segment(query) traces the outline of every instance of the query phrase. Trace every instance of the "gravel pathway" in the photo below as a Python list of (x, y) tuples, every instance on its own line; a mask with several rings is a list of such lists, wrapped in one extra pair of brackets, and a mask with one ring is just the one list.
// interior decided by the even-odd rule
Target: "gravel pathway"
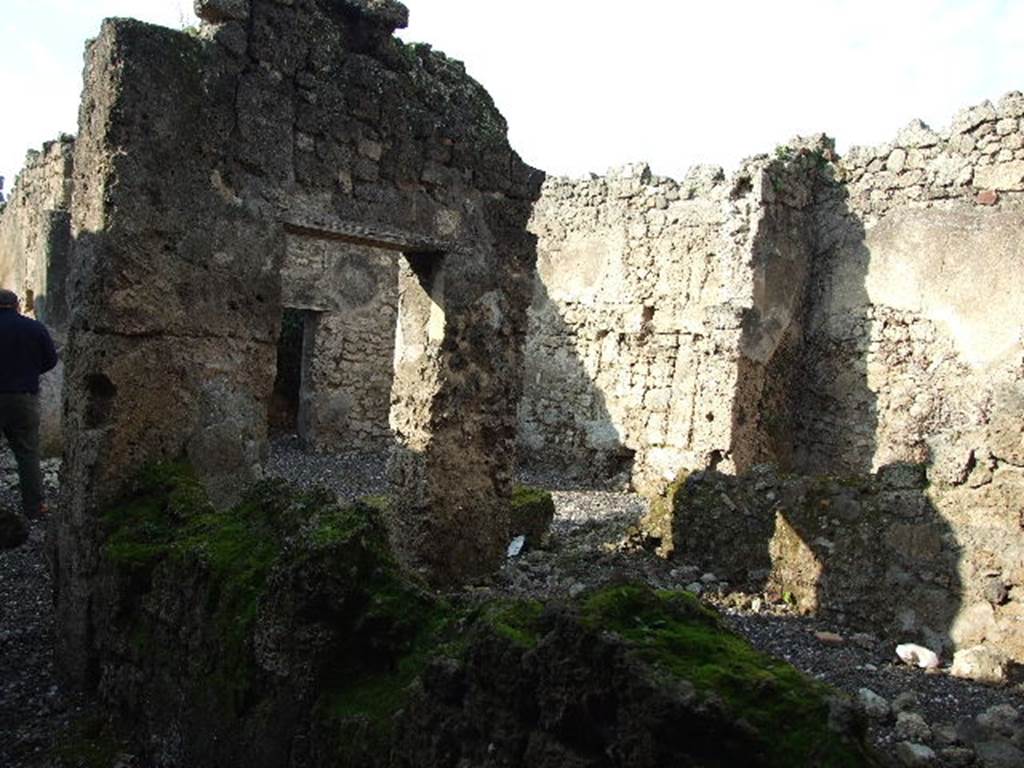
[[(865, 687), (882, 698), (884, 706), (870, 722), (869, 737), (897, 765), (919, 764), (938, 766), (1024, 767), (1018, 759), (1024, 749), (1024, 692), (1021, 687), (991, 687), (907, 667), (894, 659), (892, 642), (795, 614), (788, 605), (769, 603), (763, 595), (736, 594), (712, 575), (620, 545), (646, 507), (646, 500), (629, 493), (580, 489), (562, 477), (531, 472), (520, 476), (522, 482), (552, 490), (557, 512), (548, 542), (508, 561), (499, 573), (470, 589), (476, 599), (511, 595), (545, 598), (573, 596), (611, 581), (641, 580), (659, 588), (699, 588), (705, 599), (720, 610), (728, 623), (759, 649), (786, 660), (810, 675), (856, 696)], [(54, 631), (49, 576), (44, 560), (42, 523), (35, 523), (26, 545), (0, 554), (0, 765), (4, 768), (41, 768), (55, 736), (80, 714), (83, 705), (61, 687), (54, 674)], [(294, 441), (274, 444), (266, 471), (304, 487), (329, 486), (342, 500), (387, 492), (386, 461), (375, 454), (307, 455)], [(0, 453), (0, 504), (17, 503), (15, 479)], [(55, 483), (55, 467), (49, 464), (48, 484)]]
[[(0, 552), (0, 766), (7, 768), (33, 768), (49, 764), (48, 755), (55, 734), (64, 730), (81, 710), (81, 702), (61, 685), (56, 674), (54, 650), (55, 634), (50, 574), (44, 556), (45, 521), (32, 522), (29, 540), (17, 549)], [(0, 504), (17, 509), (20, 505), (16, 475), (13, 470), (13, 457), (5, 452), (0, 455)], [(48, 498), (56, 498), (57, 461), (43, 462)]]

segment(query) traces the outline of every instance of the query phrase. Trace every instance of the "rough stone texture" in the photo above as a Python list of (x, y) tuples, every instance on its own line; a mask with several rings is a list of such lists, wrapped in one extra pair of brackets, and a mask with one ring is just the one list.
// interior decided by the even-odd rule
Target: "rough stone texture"
[[(936, 555), (957, 558), (952, 618), (941, 629), (954, 649), (989, 643), (1016, 660), (1024, 658), (1024, 604), (1021, 599), (1024, 384), (1024, 314), (1006, 280), (1024, 267), (1023, 197), (1016, 184), (1024, 150), (1019, 93), (963, 112), (941, 133), (912, 122), (892, 143), (835, 157), (826, 139), (801, 140), (749, 162), (726, 183), (719, 172), (695, 171), (693, 181), (678, 183), (651, 177), (643, 168), (599, 180), (548, 180), (531, 224), (539, 239), (539, 277), (531, 316), (524, 399), (520, 405), (520, 444), (542, 456), (561, 459), (603, 479), (629, 468), (635, 487), (650, 494), (682, 471), (710, 467), (733, 473), (770, 461), (788, 472), (816, 475), (860, 475), (898, 462), (928, 465), (927, 517), (942, 529)], [(773, 554), (810, 567), (818, 555), (813, 540), (795, 531), (791, 546)]]
[(289, 234), (286, 259), (282, 274), (282, 305), (288, 308), (310, 310), (305, 321), (298, 431), (305, 445), (319, 451), (374, 451), (388, 448), (393, 439), (389, 424), (391, 390), (393, 381), (398, 291), (398, 258), (388, 251)]
[(734, 584), (785, 597), (801, 609), (879, 632), (888, 638), (918, 642), (940, 653), (952, 649), (962, 586), (956, 552), (947, 545), (952, 532), (930, 501), (922, 468), (890, 465), (876, 475), (842, 479), (781, 476), (765, 465), (740, 477), (713, 472), (697, 472), (682, 480), (670, 501), (672, 512), (671, 542), (660, 541), (662, 550)]
[(1008, 681), (1008, 657), (990, 648), (983, 646), (977, 646), (957, 651), (954, 657), (950, 674), (954, 676), (968, 678), (994, 684), (1001, 684)]
[(341, 509), (324, 493), (295, 494), (278, 483), (256, 484), (232, 510), (212, 514), (191, 474), (166, 475), (166, 466), (153, 474), (138, 496), (110, 509), (104, 519), (108, 534), (96, 587), (121, 599), (102, 602), (97, 631), (108, 649), (100, 690), (145, 765), (207, 767), (239, 764), (259, 768), (517, 766), (799, 765), (876, 765), (864, 746), (864, 727), (845, 698), (776, 660), (755, 653), (691, 596), (624, 584), (546, 607), (535, 601), (481, 601), (464, 594), (459, 602), (439, 598), (402, 574), (388, 550), (386, 533), (373, 509), (361, 504)]
[(681, 183), (652, 176), (646, 166), (629, 166), (605, 178), (577, 182), (554, 178), (547, 182), (530, 224), (538, 236), (538, 276), (530, 317), (524, 397), (520, 405), (520, 443), (526, 451), (545, 460), (579, 465), (590, 478), (607, 478), (624, 470), (638, 488), (653, 493), (681, 468), (719, 464), (731, 470), (748, 462), (763, 440), (752, 433), (753, 422), (732, 413), (740, 391), (750, 397), (775, 397), (763, 389), (774, 358), (784, 356), (810, 258), (807, 209), (826, 143), (824, 139), (793, 155), (753, 159), (728, 179), (716, 168), (696, 168)]
[(287, 241), (291, 234), (388, 249), (399, 266), (399, 328), (403, 341), (396, 355), (393, 475), (399, 490), (391, 530), (406, 562), (442, 583), (495, 568), (507, 544), (520, 347), (535, 253), (524, 225), (542, 179), (508, 148), (503, 120), (482, 88), (466, 76), (462, 66), (425, 46), (406, 46), (386, 34), (402, 19), (398, 3), (252, 0), (246, 26), (232, 20), (204, 27), (200, 39), (128, 20), (108, 20), (89, 48), (76, 151), (72, 214), (74, 243), (66, 404), (65, 499), (56, 533), (57, 594), (65, 663), (78, 679), (89, 679), (103, 651), (95, 646), (93, 583), (98, 554), (97, 511), (131, 489), (131, 477), (148, 462), (185, 456), (197, 467), (215, 504), (227, 504), (258, 471), (266, 441), (266, 408), (275, 375), (275, 346), (284, 305)]
[[(22, 299), (22, 311), (46, 324), (59, 347), (63, 345), (67, 333), (68, 311), (65, 283), (70, 264), (70, 213), (74, 140), (67, 135), (44, 144), (41, 151), (28, 152), (25, 166), (17, 177), (10, 199), (0, 213), (0, 286), (16, 292)], [(57, 367), (42, 378), (40, 383), (41, 447), (46, 456), (60, 455), (62, 444), (60, 416), (63, 365), (61, 361)]]

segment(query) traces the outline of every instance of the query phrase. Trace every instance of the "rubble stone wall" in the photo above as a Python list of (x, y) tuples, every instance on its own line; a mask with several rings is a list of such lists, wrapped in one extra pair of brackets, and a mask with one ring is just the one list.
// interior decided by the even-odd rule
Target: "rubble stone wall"
[(954, 648), (990, 644), (1018, 661), (1024, 658), (1024, 436), (1024, 311), (1013, 286), (1024, 265), (1024, 96), (1011, 93), (995, 105), (988, 103), (960, 112), (947, 129), (937, 132), (915, 121), (890, 144), (852, 151), (837, 165), (842, 185), (823, 190), (818, 207), (818, 252), (807, 314), (796, 396), (806, 409), (796, 436), (797, 454), (792, 466), (806, 472), (850, 473), (874, 470), (894, 462), (911, 462), (928, 466), (930, 504), (949, 531), (941, 548), (957, 553), (957, 611), (947, 630)]
[(106, 663), (116, 664), (117, 642), (93, 621), (125, 596), (95, 590), (103, 548), (102, 510), (132, 491), (132, 477), (153, 461), (188, 459), (216, 505), (226, 505), (260, 472), (284, 296), (289, 235), (393, 250), (400, 269), (399, 292), (424, 292), (427, 312), (405, 319), (431, 343), (402, 346), (395, 371), (392, 472), (397, 494), (390, 522), (394, 542), (407, 565), (443, 584), (495, 569), (507, 547), (521, 350), (535, 257), (534, 240), (524, 228), (543, 176), (521, 162), (508, 146), (505, 123), (486, 93), (458, 64), (425, 46), (406, 46), (390, 34), (405, 21), (405, 7), (388, 0), (207, 1), (196, 4), (204, 25), (197, 37), (128, 20), (108, 20), (89, 48), (76, 148), (73, 208), (74, 259), (66, 402), (65, 502), (56, 531), (57, 591), (63, 662), (79, 680), (95, 680)]
[(727, 179), (719, 168), (697, 168), (682, 182), (652, 176), (647, 166), (629, 166), (604, 178), (580, 181), (548, 179), (530, 224), (538, 239), (538, 274), (530, 316), (523, 400), (519, 408), (520, 445), (525, 457), (575, 468), (583, 479), (622, 479), (647, 492), (655, 492), (682, 467), (722, 463), (724, 468), (735, 467), (734, 444), (760, 445), (754, 423), (733, 416), (737, 388), (764, 390), (764, 370), (777, 353), (800, 307), (802, 278), (810, 258), (807, 210), (818, 169), (815, 154), (805, 154), (784, 160), (757, 157)]
[[(924, 544), (938, 546), (936, 557), (956, 563), (930, 589), (955, 605), (949, 616), (937, 607), (944, 599), (909, 601), (892, 612), (923, 641), (941, 633), (951, 649), (988, 644), (1018, 661), (1024, 657), (1024, 504), (1024, 313), (1011, 278), (1024, 270), (1024, 97), (1016, 93), (958, 114), (940, 133), (914, 121), (891, 143), (836, 158), (827, 140), (797, 140), (745, 165), (727, 180), (716, 171), (696, 171), (706, 184), (660, 180), (642, 171), (583, 181), (548, 180), (531, 225), (539, 238), (539, 271), (528, 342), (519, 436), (523, 447), (607, 480), (611, 473), (601, 451), (616, 451), (636, 488), (650, 494), (677, 472), (709, 467), (735, 474), (769, 461), (796, 475), (863, 477), (888, 465), (926, 466), (928, 483), (906, 523), (878, 530), (901, 553), (878, 566), (895, 568)], [(723, 551), (696, 530), (693, 551), (717, 551), (723, 561), (748, 562), (738, 532)], [(781, 546), (761, 552), (782, 572), (799, 567), (799, 547)], [(838, 519), (839, 536), (861, 536), (860, 522)], [(855, 593), (833, 603), (871, 601)], [(723, 504), (722, 519), (739, 513)], [(803, 524), (812, 540), (822, 532)]]
[(389, 425), (390, 401), (393, 381), (400, 253), (290, 234), (282, 276), (282, 305), (289, 308), (310, 310), (305, 335), (298, 431), (306, 446), (319, 451), (379, 451), (389, 449), (394, 437)]
[[(12, 193), (0, 216), (0, 286), (16, 292), (22, 299), (22, 311), (46, 324), (59, 348), (66, 338), (68, 312), (65, 285), (70, 259), (70, 209), (74, 140), (62, 135), (58, 140), (45, 143), (40, 151), (28, 152), (25, 166), (17, 177)], [(60, 455), (62, 444), (61, 421), (61, 393), (63, 378), (63, 361), (56, 368), (42, 377), (40, 382), (41, 448), (46, 456)]]

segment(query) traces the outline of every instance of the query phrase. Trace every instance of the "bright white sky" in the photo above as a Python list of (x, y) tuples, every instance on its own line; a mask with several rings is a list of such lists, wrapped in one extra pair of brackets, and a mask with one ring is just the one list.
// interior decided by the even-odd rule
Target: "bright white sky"
[[(678, 177), (694, 162), (734, 166), (744, 156), (770, 150), (795, 134), (824, 131), (837, 138), (840, 147), (885, 142), (915, 116), (940, 129), (959, 108), (1024, 88), (1024, 0), (630, 0), (409, 0), (411, 27), (400, 34), (407, 41), (424, 41), (466, 63), (469, 73), (484, 84), (509, 122), (511, 142), (527, 162), (555, 174), (579, 175), (636, 160), (648, 160), (656, 173)], [(8, 193), (26, 150), (61, 132), (75, 133), (84, 39), (97, 33), (102, 17), (128, 15), (178, 28), (194, 22), (190, 0), (2, 0), (0, 90), (5, 118), (0, 121), (0, 167)]]

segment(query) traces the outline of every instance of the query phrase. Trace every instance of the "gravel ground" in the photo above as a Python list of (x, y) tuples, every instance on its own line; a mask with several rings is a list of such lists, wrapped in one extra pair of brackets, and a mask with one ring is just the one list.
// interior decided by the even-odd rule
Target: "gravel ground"
[(361, 497), (387, 493), (389, 488), (386, 478), (386, 455), (378, 453), (316, 454), (303, 451), (297, 439), (291, 438), (273, 442), (265, 471), (269, 476), (284, 479), (300, 487), (328, 487), (343, 501)]
[[(586, 490), (553, 473), (522, 473), (520, 481), (552, 490), (557, 510), (549, 540), (511, 560), (496, 575), (470, 589), (476, 600), (505, 595), (547, 598), (573, 596), (613, 580), (642, 580), (660, 588), (699, 588), (704, 598), (720, 610), (728, 623), (756, 647), (785, 660), (814, 677), (856, 696), (865, 687), (884, 698), (890, 714), (871, 721), (869, 735), (885, 756), (903, 755), (904, 764), (911, 764), (909, 743), (928, 744), (932, 752), (925, 765), (1022, 766), (1020, 749), (1024, 747), (1024, 725), (1015, 713), (1024, 712), (1024, 693), (1020, 687), (991, 687), (953, 678), (943, 672), (930, 675), (895, 660), (893, 642), (795, 614), (788, 605), (769, 602), (763, 595), (738, 594), (709, 574), (620, 545), (646, 507), (646, 501), (632, 493)], [(30, 540), (18, 549), (0, 553), (0, 767), (33, 768), (44, 765), (54, 737), (79, 715), (84, 705), (61, 687), (54, 674), (54, 632), (49, 575), (44, 562), (42, 523), (34, 523)], [(327, 485), (343, 499), (388, 492), (384, 459), (373, 454), (309, 455), (292, 441), (274, 444), (266, 470), (301, 486)], [(10, 468), (0, 454), (0, 503), (13, 504), (18, 500)], [(48, 484), (55, 483), (55, 467), (48, 466)], [(839, 637), (820, 639), (822, 631)]]
[[(45, 521), (32, 522), (29, 540), (17, 549), (0, 552), (0, 766), (7, 768), (27, 768), (44, 765), (55, 734), (64, 730), (81, 712), (82, 703), (61, 685), (56, 675), (54, 649), (55, 636), (50, 574), (44, 558)], [(16, 476), (13, 472), (13, 458), (6, 452), (0, 456), (0, 504), (12, 509), (20, 507)], [(49, 498), (56, 499), (56, 461), (44, 462), (44, 472)]]

